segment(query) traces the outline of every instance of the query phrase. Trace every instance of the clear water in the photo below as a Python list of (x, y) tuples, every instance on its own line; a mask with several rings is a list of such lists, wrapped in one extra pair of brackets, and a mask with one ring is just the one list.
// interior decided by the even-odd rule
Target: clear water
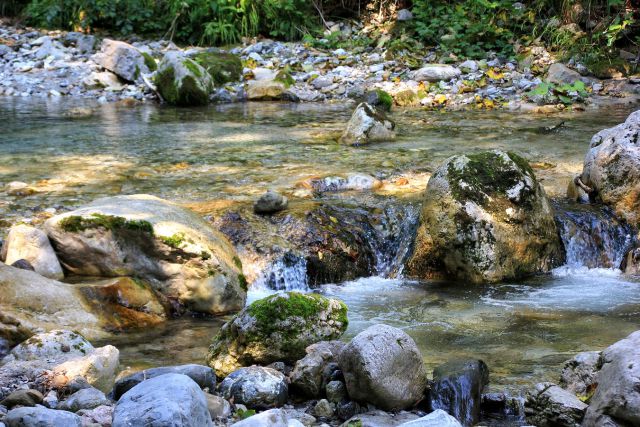
[[(549, 117), (507, 112), (474, 112), (442, 113), (417, 110), (397, 110), (392, 117), (398, 122), (399, 141), (360, 148), (343, 147), (333, 142), (350, 114), (350, 106), (338, 105), (243, 104), (195, 109), (179, 109), (150, 106), (131, 107), (85, 104), (95, 112), (90, 118), (68, 118), (69, 110), (79, 104), (62, 101), (34, 101), (0, 98), (0, 184), (18, 180), (33, 186), (37, 192), (29, 197), (10, 196), (0, 191), (0, 235), (16, 220), (41, 221), (47, 208), (69, 209), (100, 196), (144, 192), (181, 202), (207, 215), (214, 205), (249, 201), (269, 187), (290, 193), (298, 181), (311, 177), (355, 172), (368, 173), (390, 181), (405, 175), (411, 184), (403, 187), (385, 186), (377, 194), (415, 201), (424, 187), (424, 177), (452, 153), (492, 148), (514, 150), (532, 161), (549, 195), (561, 196), (571, 178), (579, 172), (592, 133), (623, 121), (630, 111), (624, 108), (559, 115)], [(580, 351), (603, 348), (640, 327), (640, 284), (613, 271), (573, 265), (548, 275), (517, 283), (477, 287), (464, 283), (414, 282), (373, 277), (347, 283), (321, 287), (320, 292), (344, 299), (350, 309), (346, 340), (373, 323), (382, 322), (401, 327), (416, 340), (430, 368), (453, 357), (480, 357), (490, 366), (493, 386), (515, 388), (543, 380), (556, 380), (563, 361)], [(138, 367), (203, 361), (208, 344), (225, 319), (181, 318), (156, 329), (117, 335), (108, 341), (120, 347), (123, 366)], [(559, 133), (544, 134), (539, 128), (565, 122)], [(251, 291), (250, 301), (264, 295), (264, 291)], [(402, 246), (402, 242), (389, 241), (390, 245)], [(295, 278), (283, 282), (290, 287)]]

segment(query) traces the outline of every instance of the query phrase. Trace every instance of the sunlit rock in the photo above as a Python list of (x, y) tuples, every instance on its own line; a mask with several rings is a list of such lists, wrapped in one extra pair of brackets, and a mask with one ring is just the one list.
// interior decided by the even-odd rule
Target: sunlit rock
[(597, 375), (602, 363), (601, 352), (596, 351), (580, 352), (571, 359), (565, 362), (561, 375), (559, 385), (578, 396), (582, 400), (588, 400), (592, 395), (597, 385)]
[(343, 372), (348, 392), (351, 399), (365, 403), (370, 403), (384, 410), (399, 410), (408, 408), (423, 400), (427, 385), (427, 374), (420, 352), (412, 338), (401, 330), (387, 325), (378, 324), (368, 328), (354, 337), (348, 345), (344, 348), (339, 357), (339, 365)]
[(362, 103), (357, 106), (340, 138), (340, 142), (344, 144), (355, 145), (362, 145), (370, 142), (383, 141), (390, 141), (395, 139), (395, 123), (388, 119), (385, 115), (369, 104)]
[(211, 367), (193, 364), (186, 365), (172, 366), (165, 366), (143, 370), (119, 379), (115, 384), (113, 390), (113, 396), (117, 401), (123, 394), (143, 381), (170, 373), (185, 375), (189, 377), (199, 385), (203, 389), (207, 389), (214, 392), (216, 385), (216, 377)]
[(23, 259), (30, 263), (33, 267), (35, 272), (45, 277), (58, 280), (64, 277), (62, 269), (55, 253), (52, 248), (48, 238), (44, 232), (31, 226), (21, 224), (11, 228), (5, 241), (0, 254), (0, 259), (4, 260), (6, 264), (10, 265), (19, 260)]
[(407, 264), (407, 273), (412, 277), (429, 278), (444, 276), (478, 283), (499, 281), (547, 271), (563, 262), (563, 250), (554, 217), (553, 209), (543, 189), (526, 160), (516, 154), (495, 150), (474, 154), (453, 156), (437, 169), (429, 181), (424, 198), (414, 252)]
[(188, 58), (180, 52), (174, 51), (168, 51), (160, 63), (156, 74), (154, 80), (158, 90), (164, 101), (172, 105), (185, 106), (191, 106), (206, 105), (209, 101), (209, 96), (213, 88), (213, 81), (207, 70), (192, 59)]
[(540, 427), (553, 427), (557, 426), (574, 427), (578, 427), (582, 425), (581, 423), (588, 405), (577, 398), (574, 394), (551, 383), (541, 383), (536, 385), (534, 390), (528, 393), (525, 405), (526, 418), (528, 422)]
[(257, 366), (239, 368), (227, 376), (220, 385), (219, 392), (225, 399), (230, 400), (237, 404), (242, 404), (251, 409), (267, 409), (284, 405), (288, 398), (288, 388), (286, 378), (282, 373), (274, 369)]
[(45, 223), (45, 227), (65, 268), (78, 275), (97, 276), (134, 276), (141, 277), (159, 292), (193, 311), (214, 314), (222, 314), (236, 311), (244, 306), (246, 295), (246, 284), (234, 249), (223, 235), (212, 228), (199, 216), (173, 203), (149, 195), (132, 195), (100, 199), (80, 209), (51, 218)]
[(549, 67), (546, 81), (559, 85), (568, 84), (572, 84), (576, 81), (581, 79), (583, 77), (577, 72), (560, 63), (554, 63)]
[(290, 380), (292, 389), (297, 393), (312, 398), (316, 398), (322, 395), (331, 377), (332, 372), (338, 369), (337, 363), (337, 359), (345, 344), (340, 341), (324, 341), (312, 345), (306, 348), (306, 356), (295, 363), (294, 368), (290, 374)]
[(442, 64), (428, 64), (417, 70), (413, 74), (413, 79), (418, 82), (425, 81), (431, 82), (448, 81), (461, 75), (461, 71), (454, 66)]
[(628, 116), (625, 122), (614, 127), (600, 131), (591, 139), (590, 148), (585, 157), (581, 179), (582, 183), (594, 191), (590, 195), (592, 199), (597, 199), (613, 207), (618, 215), (626, 220), (632, 225), (637, 226), (640, 222), (640, 111), (637, 111)]
[(23, 407), (14, 409), (8, 412), (3, 421), (8, 427), (30, 427), (41, 426), (64, 427), (82, 427), (81, 417), (71, 412), (50, 409), (40, 406), (36, 407)]
[(77, 377), (81, 377), (94, 387), (104, 392), (108, 392), (113, 386), (119, 365), (119, 350), (110, 344), (96, 349), (84, 357), (71, 359), (56, 366), (52, 369), (52, 377), (51, 382), (58, 388), (66, 386), (72, 380)]
[(108, 39), (104, 39), (102, 43), (100, 51), (91, 57), (93, 61), (102, 67), (114, 73), (123, 79), (129, 81), (135, 81), (140, 79), (141, 74), (146, 74), (150, 72), (148, 62), (142, 52), (141, 52), (133, 46), (124, 42)]
[(317, 294), (301, 294), (294, 291), (282, 294), (276, 294), (254, 302), (225, 324), (214, 339), (207, 355), (207, 363), (215, 369), (217, 375), (223, 377), (240, 367), (255, 364), (267, 364), (277, 361), (293, 362), (303, 357), (307, 346), (319, 341), (336, 339), (344, 333), (348, 324), (346, 304), (336, 299), (326, 298)]

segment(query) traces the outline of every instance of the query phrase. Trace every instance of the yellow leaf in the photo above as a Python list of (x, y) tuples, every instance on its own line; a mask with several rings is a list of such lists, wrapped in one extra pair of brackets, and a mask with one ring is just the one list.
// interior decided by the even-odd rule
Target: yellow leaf
[(331, 216), (329, 216), (329, 218), (333, 223), (337, 224), (338, 222), (338, 221), (335, 217)]
[(443, 94), (439, 94), (434, 97), (434, 102), (440, 105), (444, 104), (447, 100), (446, 96)]
[(486, 74), (490, 79), (497, 80), (504, 78), (504, 74), (502, 72), (498, 71), (493, 68), (490, 68), (486, 73)]

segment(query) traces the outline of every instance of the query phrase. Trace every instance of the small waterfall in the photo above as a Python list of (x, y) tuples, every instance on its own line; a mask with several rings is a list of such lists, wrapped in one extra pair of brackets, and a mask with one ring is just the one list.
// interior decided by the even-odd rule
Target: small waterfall
[(300, 290), (305, 291), (309, 290), (307, 275), (307, 262), (305, 258), (291, 253), (286, 253), (285, 255), (273, 262), (270, 266), (260, 277), (258, 277), (252, 285), (253, 288), (262, 289), (269, 289), (279, 291), (283, 291)]
[(631, 247), (634, 242), (634, 233), (631, 226), (616, 218), (612, 210), (608, 207), (589, 205), (571, 205), (556, 206), (556, 218), (566, 253), (566, 266), (573, 268), (597, 268), (618, 269), (626, 253)]
[(374, 231), (370, 237), (371, 245), (376, 259), (375, 273), (380, 276), (386, 278), (402, 277), (405, 262), (412, 249), (419, 218), (420, 208), (416, 205), (387, 204), (382, 214), (380, 223), (374, 226)]

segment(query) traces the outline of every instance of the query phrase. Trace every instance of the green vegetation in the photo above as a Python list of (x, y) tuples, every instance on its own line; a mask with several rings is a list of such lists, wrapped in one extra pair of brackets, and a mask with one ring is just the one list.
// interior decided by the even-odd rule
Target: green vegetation
[(585, 84), (581, 81), (578, 80), (570, 84), (557, 85), (549, 82), (543, 82), (527, 93), (526, 96), (533, 101), (539, 100), (545, 104), (556, 104), (560, 102), (566, 105), (570, 105), (575, 101), (584, 101), (589, 95), (586, 89)]
[(376, 91), (378, 98), (383, 110), (388, 111), (390, 111), (392, 107), (393, 103), (393, 99), (390, 94), (383, 90), (378, 89)]
[(59, 225), (65, 232), (77, 232), (100, 227), (109, 230), (124, 230), (139, 231), (145, 233), (153, 234), (154, 233), (152, 224), (147, 221), (141, 220), (128, 220), (122, 217), (94, 213), (87, 217), (77, 216), (69, 216), (60, 220)]
[(160, 238), (163, 243), (173, 248), (178, 249), (180, 248), (185, 241), (185, 237), (184, 233), (176, 233), (171, 236), (167, 237), (162, 237)]
[(243, 68), (241, 59), (236, 55), (226, 53), (208, 52), (204, 52), (196, 55), (194, 59), (196, 63), (203, 67), (210, 74), (213, 79), (215, 84), (219, 85), (240, 80)]
[(156, 62), (151, 55), (145, 52), (141, 52), (142, 55), (144, 59), (144, 62), (147, 67), (150, 71), (154, 71), (157, 70), (157, 64)]

